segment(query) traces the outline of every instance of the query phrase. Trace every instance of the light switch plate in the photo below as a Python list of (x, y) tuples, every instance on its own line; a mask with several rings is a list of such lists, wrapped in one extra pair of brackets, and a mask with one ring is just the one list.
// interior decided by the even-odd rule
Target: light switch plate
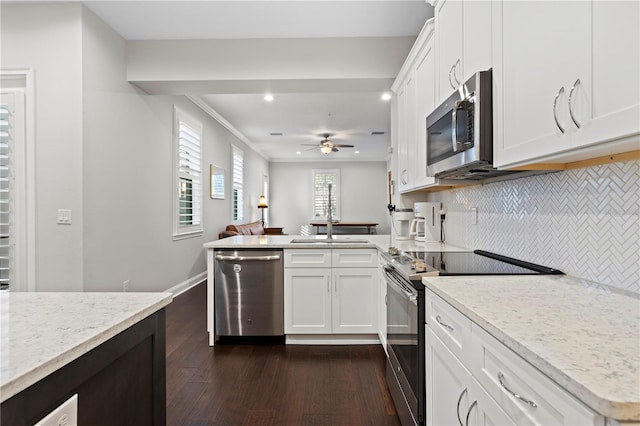
[(471, 210), (471, 224), (473, 225), (477, 225), (478, 223), (478, 208), (476, 207), (472, 207)]
[(77, 416), (78, 410), (78, 395), (75, 394), (49, 414), (33, 426), (74, 426), (78, 424), (78, 420)]
[(70, 225), (71, 223), (71, 210), (69, 209), (58, 209), (57, 212), (57, 223), (60, 224)]

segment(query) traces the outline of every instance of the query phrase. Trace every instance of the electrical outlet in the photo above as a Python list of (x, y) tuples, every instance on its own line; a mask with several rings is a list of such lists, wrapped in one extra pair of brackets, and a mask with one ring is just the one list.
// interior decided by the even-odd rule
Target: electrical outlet
[(129, 290), (130, 280), (126, 280), (124, 281), (123, 282), (123, 290), (124, 292), (128, 292)]
[(78, 395), (75, 394), (65, 402), (48, 415), (34, 425), (37, 426), (70, 426), (78, 424), (77, 416), (78, 410)]
[(473, 225), (477, 225), (478, 223), (478, 209), (477, 207), (473, 207), (469, 210), (471, 210), (471, 224)]

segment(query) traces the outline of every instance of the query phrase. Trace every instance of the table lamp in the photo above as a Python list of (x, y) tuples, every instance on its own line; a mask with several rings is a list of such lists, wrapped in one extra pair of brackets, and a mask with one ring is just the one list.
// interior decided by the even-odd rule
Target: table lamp
[(258, 208), (261, 209), (261, 220), (263, 228), (265, 226), (264, 213), (264, 209), (267, 208), (268, 208), (268, 206), (266, 202), (266, 197), (263, 195), (261, 195), (259, 199)]

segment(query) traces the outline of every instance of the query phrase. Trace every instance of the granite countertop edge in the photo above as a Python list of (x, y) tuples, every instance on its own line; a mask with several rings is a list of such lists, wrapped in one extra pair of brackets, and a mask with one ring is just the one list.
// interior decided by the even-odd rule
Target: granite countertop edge
[[(603, 416), (621, 421), (640, 421), (640, 400), (635, 401), (615, 400), (597, 393), (584, 380), (580, 381), (576, 377), (571, 375), (530, 348), (517, 337), (511, 334), (503, 328), (494, 324), (490, 319), (485, 318), (441, 287), (429, 281), (432, 278), (424, 278), (423, 283), (426, 287), (462, 313), (500, 342), (525, 360), (594, 411)], [(579, 285), (580, 279), (566, 276), (552, 278), (548, 277), (542, 279), (558, 280), (558, 285)], [(610, 289), (615, 293), (638, 299), (639, 295), (622, 290)], [(504, 277), (492, 277), (496, 279), (509, 279)], [(446, 277), (439, 277), (439, 279), (446, 279)], [(604, 346), (609, 342), (603, 342)]]
[(67, 348), (56, 356), (41, 363), (28, 370), (9, 379), (0, 386), (0, 402), (4, 402), (57, 370), (74, 361), (106, 341), (158, 311), (171, 303), (173, 297), (171, 293), (158, 293), (159, 298), (155, 302), (151, 303), (136, 311), (126, 318), (105, 328), (97, 329), (95, 333), (87, 339), (71, 347)]

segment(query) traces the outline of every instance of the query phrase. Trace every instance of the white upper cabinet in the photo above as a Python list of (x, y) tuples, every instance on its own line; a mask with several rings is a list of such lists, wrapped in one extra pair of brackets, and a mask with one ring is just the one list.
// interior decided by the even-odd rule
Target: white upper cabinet
[(437, 51), (437, 62), (438, 74), (436, 87), (438, 103), (450, 96), (457, 88), (474, 74), (479, 71), (491, 69), (492, 2), (481, 0), (440, 0), (432, 2), (435, 7)]
[(395, 111), (392, 115), (396, 130), (395, 137), (397, 148), (397, 172), (398, 188), (400, 192), (407, 192), (434, 185), (437, 181), (432, 177), (427, 176), (426, 165), (426, 116), (435, 108), (435, 53), (433, 36), (434, 32), (434, 24), (431, 19), (424, 26), (394, 83), (392, 89), (396, 95), (395, 100)]
[(493, 4), (494, 36), (494, 164), (499, 167), (519, 166), (529, 163), (558, 159), (576, 160), (635, 149), (632, 143), (617, 147), (610, 145), (580, 154), (577, 149), (640, 133), (640, 106), (639, 73), (640, 47), (638, 2), (590, 1), (541, 2), (537, 1), (504, 1)]

